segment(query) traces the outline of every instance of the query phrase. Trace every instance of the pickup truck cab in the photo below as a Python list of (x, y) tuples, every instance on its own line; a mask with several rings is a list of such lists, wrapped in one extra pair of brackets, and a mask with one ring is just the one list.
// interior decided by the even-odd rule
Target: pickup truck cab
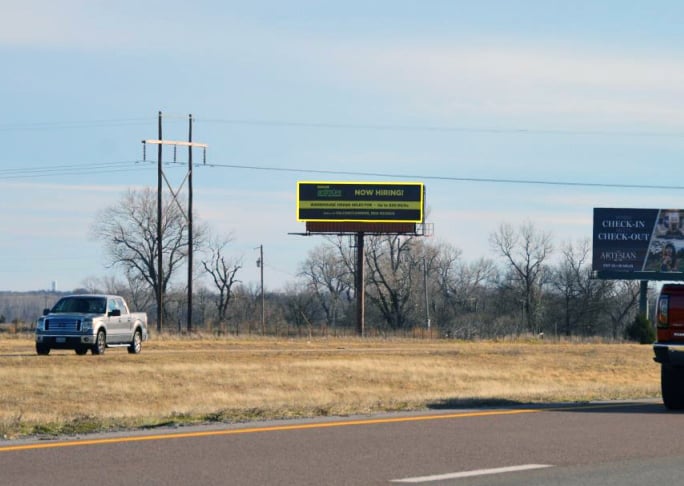
[(662, 288), (658, 300), (656, 310), (657, 340), (654, 344), (655, 361), (661, 364), (661, 388), (664, 405), (669, 409), (675, 410), (684, 409), (684, 284), (664, 284)]
[(51, 309), (45, 309), (36, 324), (35, 336), (36, 352), (40, 355), (48, 355), (51, 349), (73, 349), (79, 355), (86, 354), (89, 349), (94, 354), (103, 354), (106, 348), (116, 346), (127, 347), (129, 353), (136, 354), (141, 351), (143, 341), (148, 340), (147, 319), (146, 313), (131, 313), (123, 297), (112, 295), (101, 295), (81, 294), (62, 297)]

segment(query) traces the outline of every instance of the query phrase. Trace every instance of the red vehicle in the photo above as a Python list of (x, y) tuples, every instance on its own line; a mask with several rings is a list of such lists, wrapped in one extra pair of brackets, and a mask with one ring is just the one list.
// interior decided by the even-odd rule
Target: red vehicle
[(656, 309), (657, 340), (654, 344), (655, 361), (661, 364), (661, 386), (663, 402), (668, 409), (676, 410), (684, 409), (684, 284), (664, 284), (661, 290)]

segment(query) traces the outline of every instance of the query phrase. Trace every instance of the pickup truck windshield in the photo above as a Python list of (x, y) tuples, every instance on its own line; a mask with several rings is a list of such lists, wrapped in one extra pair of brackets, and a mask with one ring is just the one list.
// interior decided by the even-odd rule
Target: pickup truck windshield
[(52, 313), (91, 313), (104, 314), (106, 310), (106, 297), (66, 297), (59, 300), (51, 310)]

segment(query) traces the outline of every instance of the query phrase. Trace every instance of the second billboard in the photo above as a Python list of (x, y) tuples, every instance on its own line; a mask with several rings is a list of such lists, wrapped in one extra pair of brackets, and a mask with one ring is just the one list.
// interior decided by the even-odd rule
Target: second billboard
[(624, 278), (641, 278), (653, 280), (678, 280), (679, 276), (671, 275), (684, 272), (684, 210), (671, 209), (594, 208), (593, 241), (593, 270), (600, 273), (605, 272), (612, 274), (625, 274)]

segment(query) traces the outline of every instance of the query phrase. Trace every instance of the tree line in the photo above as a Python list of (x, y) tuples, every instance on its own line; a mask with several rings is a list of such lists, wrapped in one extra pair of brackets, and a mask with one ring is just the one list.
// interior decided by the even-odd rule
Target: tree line
[[(528, 221), (518, 227), (503, 223), (489, 237), (490, 257), (465, 262), (461, 250), (448, 243), (411, 235), (367, 235), (365, 241), (366, 305), (366, 330), (371, 335), (416, 334), (468, 339), (525, 335), (548, 336), (599, 336), (620, 340), (636, 317), (640, 282), (592, 279), (589, 239), (564, 243), (556, 247), (551, 236)], [(230, 254), (231, 235), (215, 235), (208, 226), (200, 224), (193, 229), (196, 258), (200, 263), (193, 288), (193, 328), (209, 332), (238, 334), (251, 333), (277, 335), (352, 335), (355, 330), (355, 237), (326, 235), (300, 264), (297, 277), (280, 291), (264, 295), (264, 320), (262, 324), (260, 288), (245, 286), (239, 279), (242, 261)], [(156, 331), (184, 331), (187, 302), (186, 289), (179, 276), (188, 256), (187, 221), (178, 205), (168, 204), (162, 216), (162, 244), (163, 282), (159, 282), (157, 270), (157, 226), (156, 191), (145, 189), (128, 191), (118, 203), (98, 213), (90, 233), (105, 246), (108, 264), (120, 270), (120, 276), (84, 281), (82, 291), (122, 294), (134, 310), (145, 310), (152, 319), (160, 304), (157, 297), (160, 284), (165, 328)], [(27, 296), (0, 295), (0, 314), (10, 319), (32, 321), (46, 300), (45, 294), (33, 295), (37, 308), (27, 305)]]

